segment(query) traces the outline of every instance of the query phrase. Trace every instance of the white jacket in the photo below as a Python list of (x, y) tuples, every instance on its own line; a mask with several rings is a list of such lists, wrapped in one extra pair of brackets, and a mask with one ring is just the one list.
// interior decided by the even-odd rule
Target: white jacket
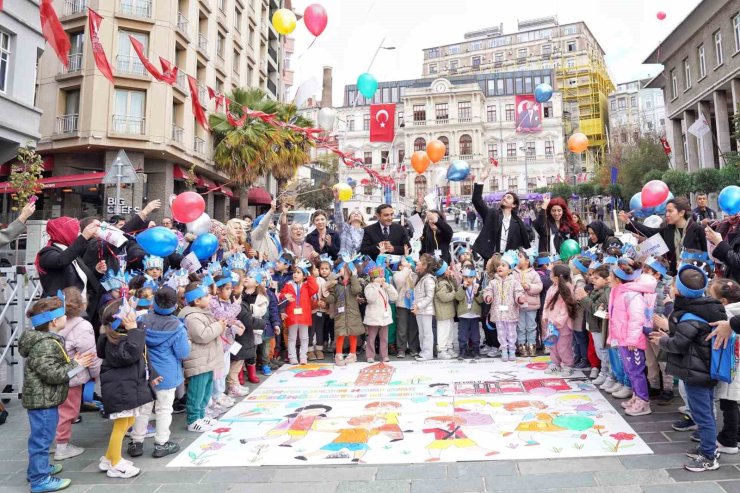
[[(734, 379), (731, 383), (722, 382), (718, 382), (715, 387), (714, 396), (715, 399), (722, 399), (740, 402), (740, 377), (737, 373)], [(725, 305), (725, 310), (729, 319), (731, 317), (740, 315), (740, 302), (736, 303)]]
[(381, 286), (376, 283), (372, 282), (366, 286), (364, 292), (367, 303), (363, 323), (368, 326), (387, 326), (393, 323), (390, 302), (394, 302), (398, 299), (398, 294), (396, 290), (391, 284), (387, 283)]
[(413, 293), (414, 284), (417, 279), (417, 275), (411, 271), (411, 267), (406, 267), (401, 269), (393, 274), (393, 282), (398, 294), (397, 307), (401, 308), (410, 309), (410, 305), (406, 307), (407, 299), (413, 305)]
[(435, 315), (434, 304), (434, 300), (436, 285), (436, 279), (432, 274), (427, 273), (414, 285), (414, 303), (416, 306), (416, 315)]

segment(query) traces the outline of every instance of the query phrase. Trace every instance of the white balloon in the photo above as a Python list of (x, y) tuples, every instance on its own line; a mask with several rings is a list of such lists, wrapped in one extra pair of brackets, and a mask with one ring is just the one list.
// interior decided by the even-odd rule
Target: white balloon
[(447, 185), (447, 168), (443, 166), (439, 166), (435, 171), (434, 182), (435, 186), (442, 187)]
[(205, 213), (192, 222), (186, 224), (187, 231), (192, 233), (198, 236), (209, 232), (212, 224), (211, 218)]
[(336, 117), (336, 112), (333, 108), (325, 107), (319, 111), (317, 120), (318, 120), (319, 127), (329, 132), (333, 130)]

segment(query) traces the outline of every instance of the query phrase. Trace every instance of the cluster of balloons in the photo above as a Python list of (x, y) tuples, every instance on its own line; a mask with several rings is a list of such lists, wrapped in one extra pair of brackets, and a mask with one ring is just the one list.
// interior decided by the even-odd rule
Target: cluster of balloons
[(646, 218), (653, 215), (660, 215), (665, 214), (667, 203), (674, 198), (673, 194), (669, 192), (664, 201), (655, 207), (647, 207), (643, 205), (642, 198), (642, 192), (637, 192), (630, 200), (630, 209), (636, 218)]
[(578, 132), (576, 132), (569, 137), (568, 142), (568, 147), (571, 152), (576, 153), (582, 153), (587, 150), (589, 144), (589, 140), (585, 134)]
[[(306, 27), (313, 35), (318, 37), (326, 28), (328, 21), (328, 16), (324, 7), (318, 4), (311, 4), (305, 10), (302, 18)], [(287, 35), (293, 32), (297, 25), (297, 18), (293, 11), (289, 9), (282, 8), (275, 11), (272, 18), (272, 23), (276, 31), (283, 35)]]
[(740, 213), (740, 187), (733, 185), (724, 188), (720, 193), (718, 197), (718, 204), (722, 211), (729, 215), (734, 215)]
[(667, 200), (670, 193), (668, 186), (662, 180), (652, 180), (645, 184), (641, 192), (641, 202), (643, 207), (651, 208), (652, 207), (657, 207)]
[[(422, 174), (426, 171), (431, 163), (437, 163), (443, 159), (446, 153), (446, 147), (444, 143), (434, 138), (427, 144), (426, 151), (417, 151), (412, 154), (411, 159), (412, 166), (417, 173)], [(443, 179), (450, 181), (463, 181), (470, 175), (470, 164), (463, 160), (455, 160), (446, 168), (446, 172), (442, 173), (445, 169), (439, 168), (436, 182)], [(444, 186), (445, 182), (437, 185)]]

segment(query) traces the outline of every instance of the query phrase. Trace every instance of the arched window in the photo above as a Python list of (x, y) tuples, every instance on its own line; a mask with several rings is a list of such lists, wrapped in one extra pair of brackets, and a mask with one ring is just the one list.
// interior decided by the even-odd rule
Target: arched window
[(470, 135), (465, 134), (460, 137), (459, 142), (460, 155), (473, 155), (472, 148), (472, 139)]
[(471, 175), (467, 175), (469, 176), (461, 182), (461, 195), (464, 196), (470, 196), (472, 195), (473, 185), (473, 180)]
[(441, 136), (437, 139), (445, 145), (445, 158), (449, 157), (449, 140), (446, 136)]
[(423, 137), (419, 137), (415, 139), (414, 144), (414, 151), (425, 151), (426, 149), (426, 141)]
[(427, 180), (425, 176), (421, 175), (417, 175), (414, 180), (415, 190), (416, 196), (425, 196), (427, 193)]

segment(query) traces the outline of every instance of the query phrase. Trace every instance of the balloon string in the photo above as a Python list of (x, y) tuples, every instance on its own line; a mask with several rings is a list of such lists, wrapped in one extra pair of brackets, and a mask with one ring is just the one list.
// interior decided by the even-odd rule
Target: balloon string
[(318, 39), (318, 37), (315, 37), (314, 39), (302, 54), (298, 57), (297, 61), (300, 62), (300, 61), (305, 54), (309, 51)]

